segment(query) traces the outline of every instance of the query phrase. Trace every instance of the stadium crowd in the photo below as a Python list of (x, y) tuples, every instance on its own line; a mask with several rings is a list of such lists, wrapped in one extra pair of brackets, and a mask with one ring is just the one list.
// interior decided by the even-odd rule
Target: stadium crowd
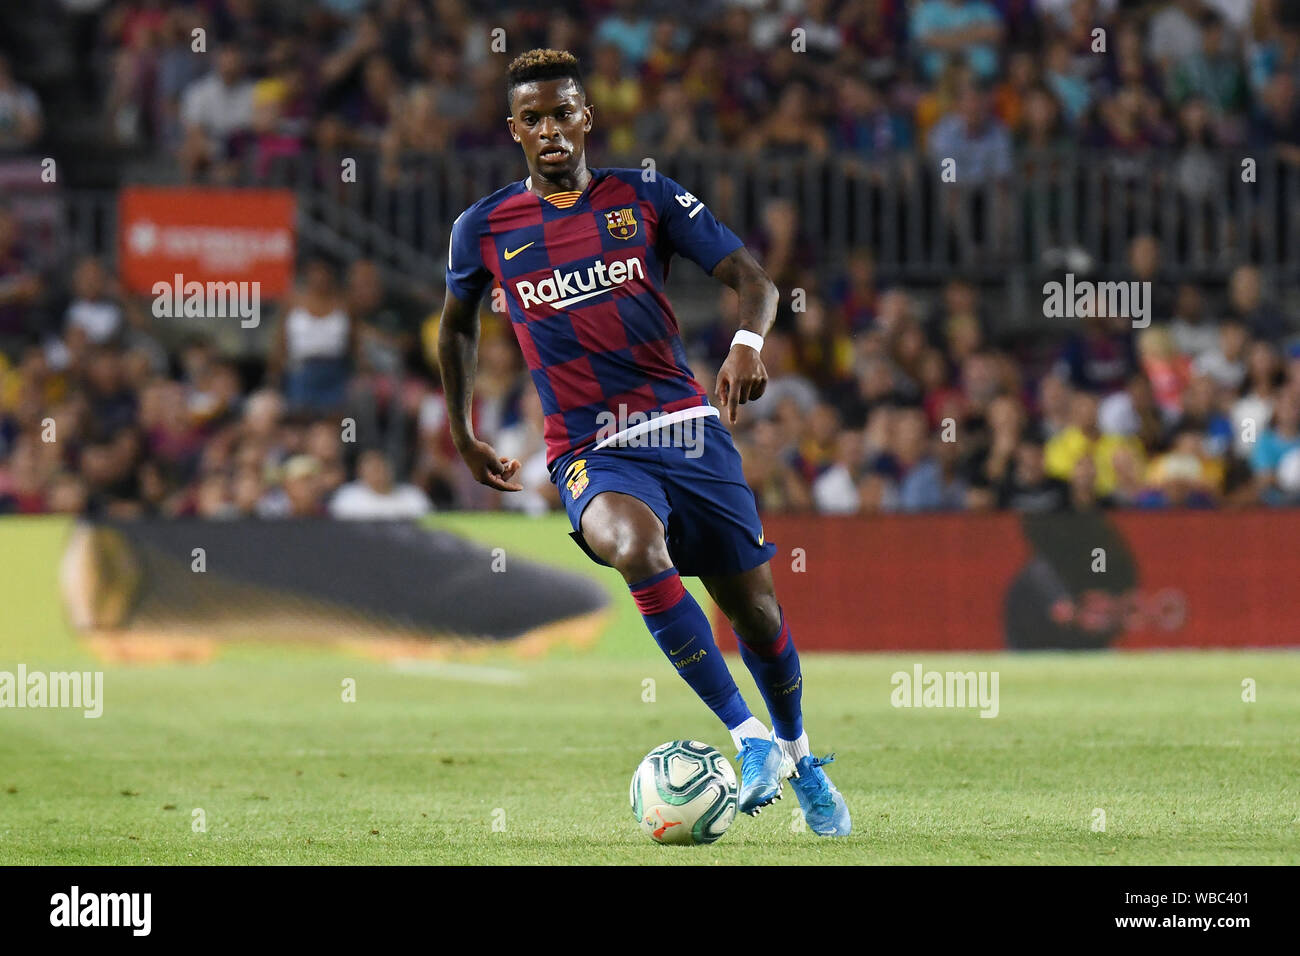
[[(1241, 0), (745, 0), (644, 5), (631, 0), (547, 5), (429, 0), (299, 2), (130, 0), (77, 6), (90, 18), (81, 65), (105, 74), (104, 137), (175, 157), (185, 178), (219, 182), (314, 149), (371, 148), (388, 155), (511, 145), (501, 121), (501, 59), (491, 52), (492, 28), (502, 26), (514, 52), (537, 44), (571, 48), (584, 57), (589, 98), (599, 106), (595, 155), (726, 147), (765, 155), (975, 151), (1000, 176), (1017, 148), (1076, 143), (1124, 152), (1192, 142), (1259, 146), (1300, 167), (1300, 25), (1280, 2)], [(1167, 279), (1155, 236), (1132, 238), (1127, 278), (1154, 284), (1151, 326), (1136, 330), (1128, 319), (1040, 320), (1037, 336), (1000, 339), (985, 289), (957, 275), (930, 294), (880, 280), (869, 248), (824, 258), (800, 235), (797, 208), (772, 200), (749, 243), (782, 290), (782, 311), (762, 353), (772, 383), (733, 429), (761, 509), (834, 513), (1001, 509), (1029, 512), (1116, 507), (1223, 507), (1300, 504), (1300, 354), (1290, 321), (1258, 268), (1240, 264), (1225, 287)], [(436, 303), (398, 293), (373, 262), (304, 261), (294, 295), (280, 306), (266, 362), (235, 362), (202, 337), (169, 347), (144, 304), (124, 294), (109, 262), (89, 256), (50, 271), (29, 261), (14, 214), (0, 206), (0, 512), (361, 517), (418, 514), (432, 507), (512, 507), (540, 513), (558, 502), (546, 475), (539, 406), (506, 322), (486, 310), (474, 409), (478, 435), (524, 463), (525, 493), (504, 497), (472, 483), (450, 445), (436, 372)], [(0, 149), (25, 150), (41, 135), (41, 103), (0, 58)], [(729, 344), (737, 304), (724, 289), (708, 321), (689, 325), (692, 367), (707, 390)], [(190, 55), (193, 28), (212, 34), (210, 57)], [(1094, 54), (1095, 26), (1107, 29), (1108, 55)], [(803, 28), (806, 53), (791, 49), (794, 28)]]
[[(326, 0), (278, 4), (259, 0), (121, 0), (107, 4), (85, 43), (84, 68), (107, 73), (106, 133), (178, 156), (188, 176), (222, 179), (241, 163), (257, 168), (316, 147), (428, 152), (511, 145), (501, 117), (500, 65), (494, 31), (516, 51), (536, 46), (573, 49), (587, 66), (588, 96), (601, 110), (591, 145), (605, 156), (735, 147), (769, 155), (945, 147), (973, 134), (992, 152), (1020, 143), (1061, 140), (1128, 151), (1189, 141), (1299, 148), (1294, 85), (1300, 77), (1300, 17), (1278, 0), (672, 0), (649, 5), (633, 0), (573, 0), (544, 4), (450, 0)], [(963, 124), (963, 95), (973, 89), (987, 96), (991, 117), (974, 133)], [(193, 56), (193, 34), (205, 29), (211, 56)], [(1101, 51), (1094, 30), (1106, 31)]]

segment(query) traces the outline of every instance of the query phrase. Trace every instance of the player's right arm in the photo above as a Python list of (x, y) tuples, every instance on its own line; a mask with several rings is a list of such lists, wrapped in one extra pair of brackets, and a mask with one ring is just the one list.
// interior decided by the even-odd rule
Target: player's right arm
[(473, 431), (471, 406), (479, 336), (478, 303), (491, 277), (481, 262), (471, 215), (462, 214), (454, 223), (448, 258), (446, 293), (438, 334), (438, 358), (452, 439), (457, 450), (477, 481), (500, 491), (520, 491), (523, 486), (513, 480), (520, 468), (518, 460), (501, 458), (489, 444), (476, 438)]

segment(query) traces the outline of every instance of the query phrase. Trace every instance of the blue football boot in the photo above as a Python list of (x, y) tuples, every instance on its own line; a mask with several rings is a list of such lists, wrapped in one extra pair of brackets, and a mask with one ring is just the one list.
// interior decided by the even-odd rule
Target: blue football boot
[(780, 798), (784, 781), (793, 771), (794, 766), (773, 739), (743, 738), (741, 750), (736, 757), (741, 769), (741, 779), (738, 800), (738, 810), (750, 815), (757, 815), (763, 807)]
[(796, 763), (792, 784), (803, 810), (807, 825), (819, 836), (848, 836), (851, 831), (850, 815), (844, 798), (821, 768), (834, 760), (834, 754), (821, 759), (810, 756), (803, 757)]

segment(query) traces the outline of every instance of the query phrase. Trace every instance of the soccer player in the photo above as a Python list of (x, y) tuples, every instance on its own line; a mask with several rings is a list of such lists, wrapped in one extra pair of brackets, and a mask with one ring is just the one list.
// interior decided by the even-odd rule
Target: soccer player
[[(730, 433), (690, 370), (664, 285), (672, 255), (683, 254), (739, 295), (741, 327), (717, 376), (716, 396), (734, 425), (739, 406), (762, 395), (768, 379), (759, 354), (777, 306), (778, 290), (739, 239), (678, 183), (637, 169), (588, 169), (584, 142), (594, 123), (577, 60), (569, 52), (537, 49), (513, 60), (508, 73), (508, 129), (523, 151), (530, 175), (474, 203), (453, 223), (439, 340), (439, 360), (454, 444), (477, 481), (503, 492), (521, 491), (518, 460), (502, 458), (473, 432), (470, 408), (479, 332), (478, 302), (491, 282), (500, 283), (513, 327), (544, 408), (548, 467), (567, 509), (575, 541), (598, 563), (614, 567), (624, 577), (652, 635), (680, 675), (731, 732), (741, 769), (739, 808), (752, 816), (779, 796), (790, 775), (808, 825), (819, 836), (848, 836), (851, 824), (846, 802), (821, 768), (833, 758), (813, 758), (800, 713), (803, 679), (790, 627), (775, 596), (769, 561), (776, 549), (765, 536)], [(726, 615), (773, 722), (772, 734), (746, 705), (714, 640), (707, 617), (679, 577), (697, 576)]]

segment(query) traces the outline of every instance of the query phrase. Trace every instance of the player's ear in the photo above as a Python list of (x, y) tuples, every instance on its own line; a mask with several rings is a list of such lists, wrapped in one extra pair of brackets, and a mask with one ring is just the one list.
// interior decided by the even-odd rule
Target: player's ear
[(513, 116), (507, 116), (507, 125), (513, 140), (516, 142), (520, 142), (520, 137), (516, 131), (516, 125)]
[(584, 106), (584, 114), (585, 118), (584, 125), (584, 132), (590, 132), (592, 128), (593, 124), (594, 107), (590, 105)]

